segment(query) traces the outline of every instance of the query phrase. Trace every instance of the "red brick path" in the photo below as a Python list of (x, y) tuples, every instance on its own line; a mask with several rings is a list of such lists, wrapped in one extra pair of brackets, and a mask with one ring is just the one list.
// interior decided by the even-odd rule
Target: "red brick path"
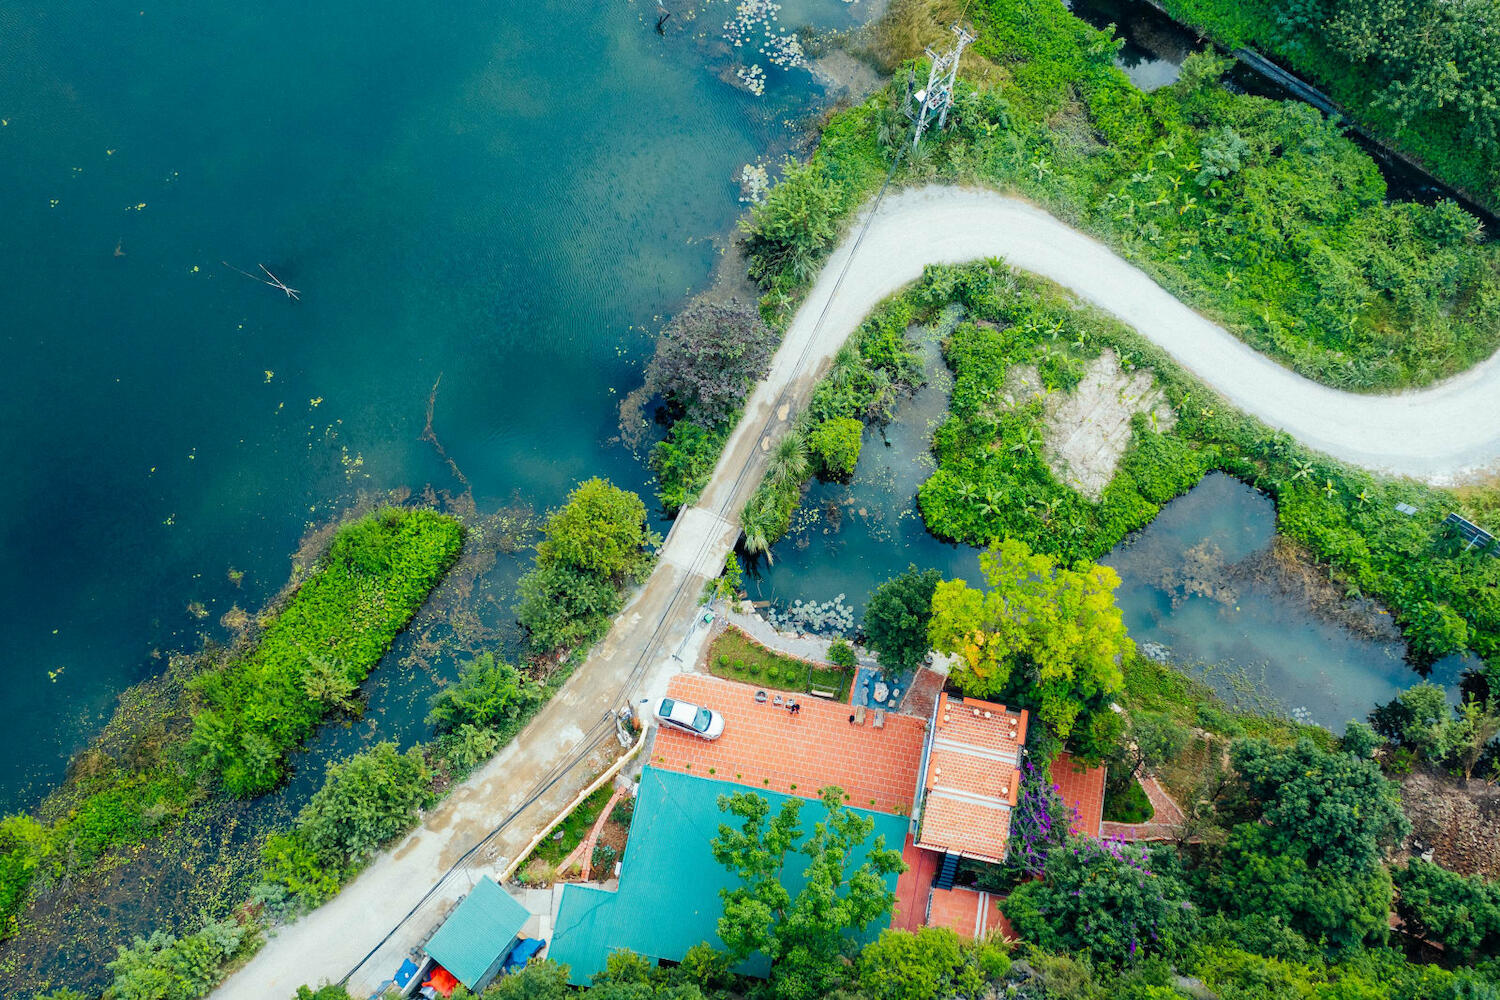
[(1179, 829), (1185, 820), (1185, 816), (1181, 808), (1168, 794), (1154, 777), (1147, 776), (1141, 779), (1142, 786), (1156, 813), (1150, 822), (1138, 824), (1108, 822), (1102, 823), (1101, 836), (1133, 842), (1159, 842), (1176, 840)]
[(1073, 834), (1100, 837), (1106, 772), (1104, 767), (1087, 768), (1066, 753), (1060, 753), (1051, 764), (1051, 776), (1065, 804), (1077, 814), (1070, 829)]

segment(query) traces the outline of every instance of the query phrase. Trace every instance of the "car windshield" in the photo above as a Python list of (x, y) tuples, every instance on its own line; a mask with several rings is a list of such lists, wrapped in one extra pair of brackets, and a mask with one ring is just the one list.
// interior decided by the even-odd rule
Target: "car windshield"
[(711, 713), (708, 709), (698, 708), (692, 723), (694, 728), (700, 732), (706, 732), (709, 728), (711, 717)]

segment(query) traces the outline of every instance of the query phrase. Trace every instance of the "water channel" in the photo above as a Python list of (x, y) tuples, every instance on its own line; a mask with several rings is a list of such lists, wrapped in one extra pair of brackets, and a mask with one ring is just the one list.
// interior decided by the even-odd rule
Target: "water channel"
[[(1223, 474), (1213, 472), (1187, 494), (1167, 504), (1151, 525), (1128, 537), (1101, 561), (1115, 568), (1123, 580), (1117, 595), (1129, 633), (1142, 647), (1202, 677), (1234, 704), (1275, 711), (1338, 730), (1418, 679), (1404, 659), (1405, 647), (1386, 615), (1366, 607), (1315, 611), (1279, 569), (1274, 553), (1275, 509), (1270, 497)], [(794, 521), (794, 530), (773, 549), (771, 564), (760, 564), (747, 584), (752, 597), (784, 608), (796, 600), (819, 603), (840, 599), (860, 616), (872, 589), (912, 564), (983, 586), (977, 548), (942, 542), (927, 533), (916, 505), (916, 491), (935, 468), (929, 449), (932, 433), (945, 417), (951, 378), (941, 359), (937, 334), (920, 330), (930, 381), (907, 401), (886, 431), (866, 430), (862, 454), (850, 485), (813, 483)], [(1466, 661), (1452, 656), (1436, 664), (1431, 678), (1454, 690)]]
[[(1100, 30), (1114, 24), (1116, 36), (1124, 43), (1114, 62), (1136, 86), (1148, 92), (1175, 82), (1186, 56), (1212, 45), (1146, 0), (1064, 0), (1075, 15)], [(1372, 157), (1387, 182), (1388, 199), (1432, 204), (1443, 199), (1452, 200), (1486, 223), (1492, 235), (1500, 225), (1500, 218), (1413, 165), (1392, 154), (1384, 147), (1351, 129), (1347, 135)], [(1230, 71), (1226, 81), (1233, 89), (1276, 100), (1295, 99), (1294, 94), (1241, 60)]]

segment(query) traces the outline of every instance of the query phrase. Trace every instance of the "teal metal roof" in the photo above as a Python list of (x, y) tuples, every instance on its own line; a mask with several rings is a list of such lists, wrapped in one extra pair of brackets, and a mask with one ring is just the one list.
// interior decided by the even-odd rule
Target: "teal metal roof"
[(427, 953), (466, 986), (472, 990), (510, 946), (529, 917), (529, 911), (487, 876), (483, 876), (432, 937), (426, 947)]
[[(690, 947), (706, 941), (722, 949), (715, 927), (723, 909), (719, 889), (736, 886), (739, 879), (714, 861), (709, 844), (726, 818), (717, 805), (718, 795), (752, 790), (768, 799), (773, 815), (789, 796), (723, 781), (712, 780), (647, 766), (643, 771), (617, 893), (582, 885), (565, 885), (547, 958), (570, 966), (570, 983), (586, 986), (612, 951), (626, 949), (651, 958), (680, 960)], [(875, 820), (869, 844), (883, 834), (888, 848), (901, 849), (909, 823), (905, 817), (855, 810)], [(822, 803), (804, 798), (800, 821), (805, 832), (827, 815)], [(795, 895), (802, 887), (806, 856), (794, 855), (788, 861), (788, 889)], [(735, 970), (743, 974), (764, 977), (770, 968), (765, 956), (756, 954)], [(886, 924), (872, 925), (860, 940), (873, 939)], [(862, 863), (865, 849), (856, 850), (854, 864)], [(896, 875), (886, 878), (889, 889), (895, 890)]]

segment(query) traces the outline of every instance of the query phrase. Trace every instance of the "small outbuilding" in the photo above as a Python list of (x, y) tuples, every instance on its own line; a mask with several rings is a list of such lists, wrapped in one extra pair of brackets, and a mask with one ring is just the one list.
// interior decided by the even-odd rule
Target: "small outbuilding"
[(479, 993), (493, 980), (516, 944), (522, 929), (531, 914), (488, 876), (483, 876), (434, 934), (424, 949), (430, 957), (472, 992)]

